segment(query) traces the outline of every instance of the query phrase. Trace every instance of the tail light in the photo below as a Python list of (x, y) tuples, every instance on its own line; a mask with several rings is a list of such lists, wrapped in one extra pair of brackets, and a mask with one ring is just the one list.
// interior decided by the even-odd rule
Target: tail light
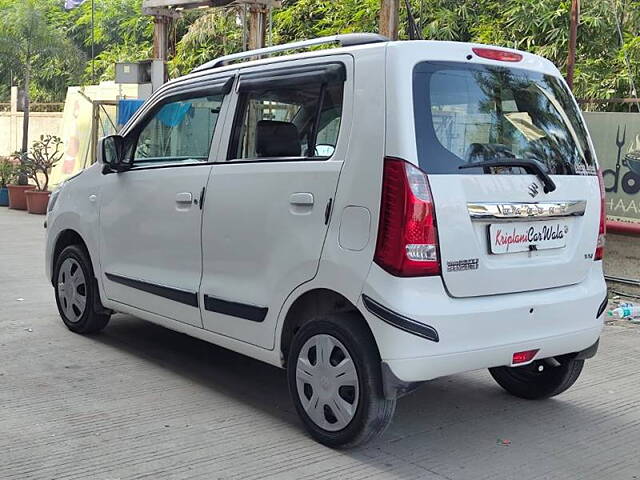
[(384, 166), (380, 220), (374, 261), (381, 267), (393, 275), (406, 277), (413, 276), (427, 276), (440, 274), (440, 268), (435, 211), (427, 176), (424, 172), (407, 162), (394, 158), (385, 158)]
[(598, 169), (598, 179), (600, 191), (600, 213), (599, 228), (596, 248), (594, 256), (594, 260), (603, 260), (606, 231), (606, 213), (605, 190), (602, 172)]

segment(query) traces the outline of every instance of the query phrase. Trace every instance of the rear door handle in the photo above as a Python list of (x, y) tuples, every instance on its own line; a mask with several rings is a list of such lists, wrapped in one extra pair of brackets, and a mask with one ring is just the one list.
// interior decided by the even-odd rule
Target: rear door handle
[(294, 205), (309, 206), (314, 204), (314, 198), (312, 193), (304, 192), (300, 192), (298, 193), (294, 193), (290, 195), (289, 200), (290, 204)]
[(182, 193), (177, 193), (175, 199), (177, 204), (191, 204), (193, 200), (192, 194), (189, 192), (180, 192)]

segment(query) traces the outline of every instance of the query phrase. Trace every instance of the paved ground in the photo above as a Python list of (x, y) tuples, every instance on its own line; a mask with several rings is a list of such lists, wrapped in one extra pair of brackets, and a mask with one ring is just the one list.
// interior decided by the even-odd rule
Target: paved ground
[(366, 448), (345, 452), (332, 451), (311, 441), (303, 432), (289, 400), (283, 371), (128, 316), (117, 315), (104, 333), (90, 338), (71, 334), (59, 321), (50, 287), (43, 276), (43, 218), (1, 208), (0, 213), (0, 479), (11, 479), (254, 478), (307, 479), (311, 478), (484, 479), (640, 479), (640, 329), (627, 326), (607, 326), (599, 355), (588, 363), (585, 373), (573, 389), (556, 399), (543, 402), (522, 401), (505, 395), (484, 371), (436, 380), (399, 402), (395, 421), (382, 439)]
[[(623, 235), (608, 233), (606, 238), (605, 273), (610, 276), (636, 280), (640, 279), (640, 236)], [(638, 302), (640, 298), (640, 286), (636, 286), (623, 283), (616, 283), (610, 282), (610, 293), (623, 293), (636, 296), (630, 300)]]

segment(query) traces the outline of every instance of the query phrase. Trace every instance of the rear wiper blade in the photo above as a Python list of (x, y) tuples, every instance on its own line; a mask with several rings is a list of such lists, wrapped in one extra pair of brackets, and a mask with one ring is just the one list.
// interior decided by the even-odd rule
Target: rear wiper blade
[(533, 160), (523, 159), (518, 159), (504, 158), (504, 157), (499, 160), (492, 160), (465, 164), (458, 167), (459, 169), (480, 168), (487, 169), (491, 167), (518, 167), (522, 168), (529, 173), (537, 175), (543, 184), (543, 189), (546, 194), (555, 190), (556, 186), (554, 182), (538, 163)]

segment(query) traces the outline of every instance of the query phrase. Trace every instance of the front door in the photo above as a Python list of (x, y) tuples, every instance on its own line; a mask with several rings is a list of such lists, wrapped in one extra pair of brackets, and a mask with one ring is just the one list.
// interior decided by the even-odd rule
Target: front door
[(129, 159), (133, 167), (125, 172), (107, 174), (101, 190), (100, 229), (103, 282), (106, 296), (111, 300), (196, 326), (202, 327), (197, 295), (201, 274), (201, 199), (211, 168), (209, 161), (211, 143), (223, 101), (224, 95), (214, 89), (201, 90), (166, 98), (141, 117), (125, 136)]
[(350, 84), (350, 57), (337, 62), (333, 56), (330, 63), (308, 63), (299, 68), (290, 65), (280, 70), (243, 71), (239, 78), (236, 112), (226, 162), (214, 164), (207, 189), (203, 221), (203, 275), (201, 287), (201, 304), (204, 328), (234, 338), (265, 348), (273, 348), (275, 327), (280, 308), (289, 294), (298, 286), (314, 277), (317, 270), (348, 139), (346, 132), (347, 92)]

